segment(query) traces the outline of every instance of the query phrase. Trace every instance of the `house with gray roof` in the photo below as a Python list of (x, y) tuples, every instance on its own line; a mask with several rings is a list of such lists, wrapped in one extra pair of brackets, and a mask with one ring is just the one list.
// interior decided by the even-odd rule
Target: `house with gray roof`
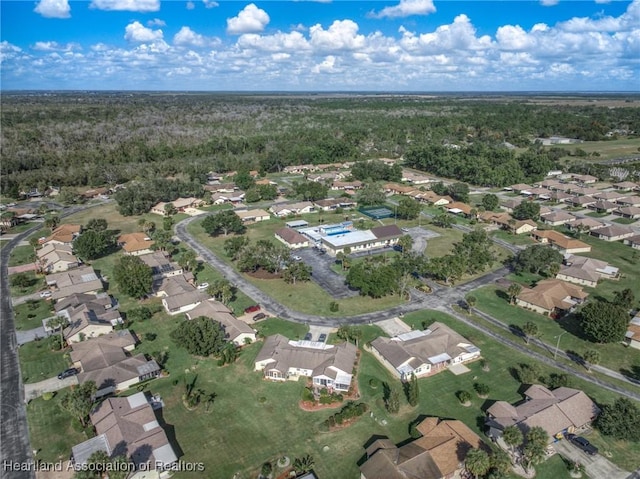
[(607, 262), (587, 257), (571, 255), (565, 255), (564, 264), (556, 276), (560, 280), (591, 287), (596, 287), (600, 279), (619, 279), (619, 269), (608, 264)]
[(433, 322), (425, 331), (414, 330), (391, 338), (379, 337), (370, 343), (370, 351), (389, 371), (402, 380), (408, 380), (413, 373), (418, 378), (435, 374), (446, 369), (451, 365), (460, 364), (471, 361), (480, 357), (480, 349), (449, 327), (439, 322)]
[(199, 303), (196, 307), (186, 313), (186, 316), (188, 320), (203, 316), (219, 323), (225, 331), (225, 339), (232, 342), (238, 346), (244, 345), (247, 341), (252, 342), (256, 342), (256, 331), (246, 323), (233, 316), (232, 311), (222, 303), (213, 299), (209, 299)]
[(488, 436), (495, 439), (500, 438), (505, 428), (514, 425), (520, 428), (524, 434), (533, 427), (540, 427), (546, 431), (551, 442), (558, 436), (568, 432), (577, 433), (587, 428), (600, 412), (595, 403), (582, 391), (566, 387), (562, 387), (551, 390), (541, 385), (532, 385), (524, 392), (525, 400), (516, 405), (512, 405), (504, 401), (496, 401), (487, 411), (487, 419), (485, 423), (488, 429)]
[(117, 308), (105, 308), (103, 304), (91, 302), (86, 302), (72, 306), (60, 310), (55, 314), (66, 318), (69, 324), (63, 331), (63, 335), (68, 344), (80, 342), (86, 339), (96, 337), (111, 332), (116, 325), (122, 323), (122, 318)]
[(51, 298), (57, 300), (74, 294), (87, 293), (97, 293), (103, 289), (103, 283), (91, 266), (83, 266), (73, 269), (48, 275), (46, 278), (47, 285), (51, 288), (52, 294)]
[(306, 341), (302, 340), (298, 341), (291, 340), (280, 334), (265, 337), (264, 345), (255, 360), (255, 370), (263, 372), (265, 378), (277, 381), (298, 380), (301, 376), (310, 377), (315, 386), (346, 392), (352, 384), (357, 348), (347, 341), (336, 345), (330, 345), (323, 342)]
[(591, 235), (596, 237), (605, 241), (618, 241), (632, 236), (636, 233), (630, 228), (616, 225), (610, 225), (591, 230)]

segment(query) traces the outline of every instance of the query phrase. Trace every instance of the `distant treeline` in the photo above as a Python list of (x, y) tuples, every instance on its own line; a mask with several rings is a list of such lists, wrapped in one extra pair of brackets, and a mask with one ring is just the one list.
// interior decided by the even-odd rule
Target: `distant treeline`
[[(542, 159), (538, 151), (516, 157), (501, 147), (506, 142), (519, 147), (529, 147), (532, 138), (557, 135), (590, 140), (602, 140), (610, 130), (640, 131), (640, 109), (587, 106), (560, 106), (529, 104), (511, 99), (489, 101), (485, 99), (401, 97), (356, 97), (334, 98), (287, 95), (282, 96), (182, 94), (70, 94), (3, 95), (1, 118), (1, 185), (4, 192), (48, 186), (91, 186), (183, 174), (186, 181), (203, 181), (207, 171), (231, 171), (243, 166), (265, 172), (277, 172), (289, 165), (305, 163), (324, 163), (380, 157), (398, 157), (408, 152), (415, 157), (418, 153), (441, 152), (454, 161), (461, 153), (440, 148), (445, 144), (455, 144), (474, 158), (484, 158), (480, 166), (484, 171), (509, 161), (509, 169), (519, 163), (523, 180), (536, 175), (536, 167), (525, 164)], [(479, 182), (501, 184), (512, 181), (486, 173)]]

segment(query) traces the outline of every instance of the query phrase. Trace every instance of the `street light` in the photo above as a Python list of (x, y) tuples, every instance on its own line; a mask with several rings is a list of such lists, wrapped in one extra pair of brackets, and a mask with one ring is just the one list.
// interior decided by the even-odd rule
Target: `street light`
[(554, 353), (554, 360), (556, 360), (557, 355), (559, 347), (561, 337), (565, 334), (569, 332), (570, 331), (564, 331), (564, 332), (557, 336), (554, 336), (554, 338), (557, 338), (557, 342), (556, 347)]

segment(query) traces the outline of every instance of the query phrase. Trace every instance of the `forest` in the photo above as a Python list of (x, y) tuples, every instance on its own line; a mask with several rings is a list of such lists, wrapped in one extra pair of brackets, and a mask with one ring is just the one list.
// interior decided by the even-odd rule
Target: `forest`
[[(405, 156), (409, 164), (430, 172), (478, 184), (499, 186), (536, 177), (553, 165), (559, 153), (537, 147), (531, 143), (535, 137), (563, 136), (587, 140), (606, 140), (609, 131), (640, 132), (640, 110), (631, 99), (628, 107), (610, 108), (603, 105), (538, 104), (523, 97), (496, 97), (380, 95), (277, 95), (145, 93), (16, 93), (2, 94), (0, 151), (2, 158), (0, 186), (5, 194), (35, 188), (44, 189), (48, 186), (95, 186), (177, 175), (185, 182), (203, 182), (208, 171), (227, 172), (243, 167), (268, 172), (278, 172), (288, 165)], [(397, 177), (397, 172), (389, 171), (389, 178)], [(505, 142), (519, 150), (505, 148)]]

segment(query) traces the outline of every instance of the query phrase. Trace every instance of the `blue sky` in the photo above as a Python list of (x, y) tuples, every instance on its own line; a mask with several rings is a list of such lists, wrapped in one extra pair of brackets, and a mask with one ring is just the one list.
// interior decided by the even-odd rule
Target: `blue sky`
[(94, 0), (79, 2), (64, 0), (11, 1), (0, 1), (1, 17), (0, 52), (2, 89), (170, 90), (399, 91), (640, 91), (640, 1), (449, 1), (427, 0), (363, 1), (228, 1)]

